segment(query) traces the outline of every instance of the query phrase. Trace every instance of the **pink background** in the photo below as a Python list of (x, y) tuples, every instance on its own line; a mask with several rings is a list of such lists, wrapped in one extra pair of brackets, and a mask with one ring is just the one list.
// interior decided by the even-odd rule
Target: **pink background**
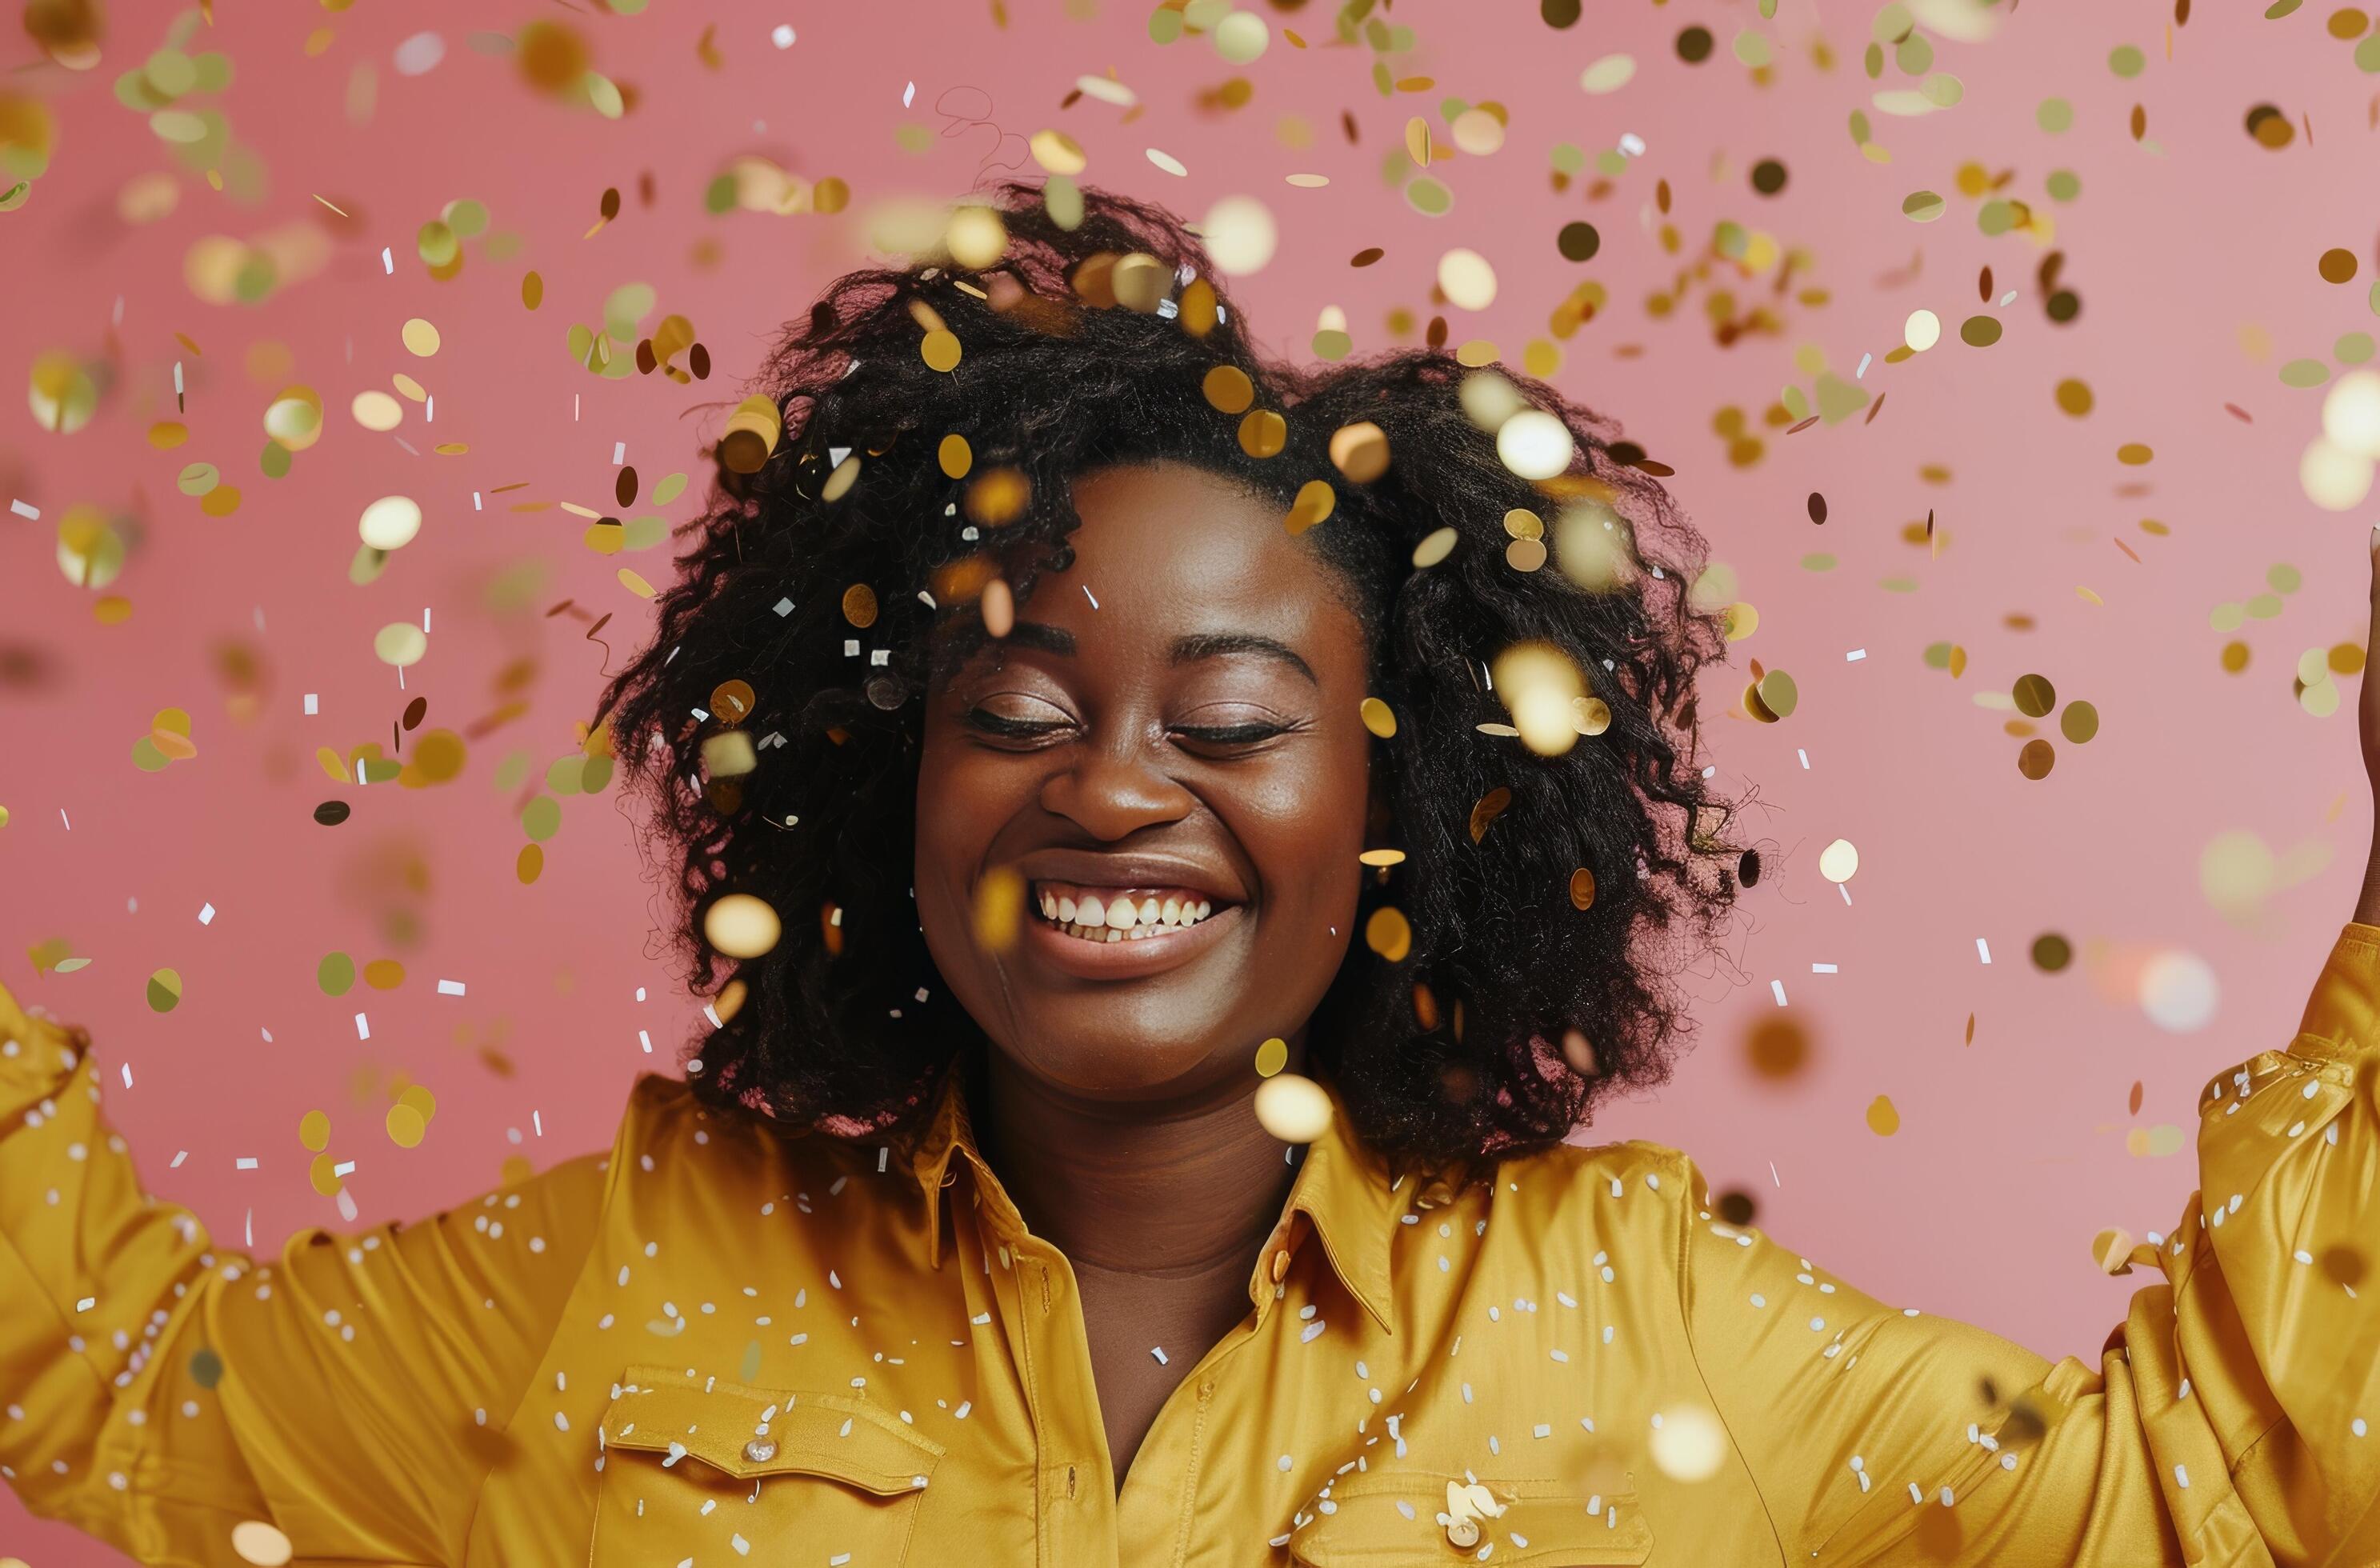
[[(2135, 1283), (2095, 1272), (2093, 1233), (2171, 1225), (2194, 1181), (2192, 1155), (2129, 1156), (2128, 1131), (2190, 1123), (2204, 1077), (2285, 1038), (2355, 888), (2370, 824), (2349, 700), (2327, 720), (2301, 711), (2289, 684), (2299, 652), (2362, 636), (2366, 516), (2316, 511), (2295, 478), (2323, 394), (2283, 387), (2277, 366), (2370, 327), (2372, 88), (2314, 6), (2277, 22), (2212, 5), (2173, 33), (2155, 6), (2024, 6), (1988, 43), (1937, 44), (1965, 101), (1921, 120), (1867, 112), (1891, 163), (1866, 162), (1844, 128), (1877, 88), (1858, 68), (1871, 13), (1846, 5), (1603, 6), (1556, 32), (1528, 5), (1408, 1), (1393, 13), (1418, 39), (1394, 68), (1436, 89), (1382, 100), (1364, 46), (1291, 48), (1279, 29), (1328, 35), (1328, 6), (1273, 12), (1270, 52), (1232, 68), (1203, 39), (1152, 44), (1146, 4), (1009, 0), (1004, 29), (986, 5), (880, 1), (600, 15), (593, 6), (221, 6), (212, 37), (238, 70), (219, 105), (269, 169), (270, 195), (246, 209), (185, 170), (109, 87), (164, 40), (147, 7), (117, 6), (101, 69), (74, 77), (0, 43), (0, 80), (52, 103), (62, 143), (6, 236), (0, 361), (17, 378), (46, 349), (115, 360), (115, 382), (88, 429), (46, 433), (18, 393), (0, 399), (0, 492), (42, 512), (0, 527), (0, 983), (93, 1031), (116, 1117), (161, 1196), (194, 1207), (225, 1243), (340, 1220), (309, 1186), (299, 1116), (323, 1108), (365, 1221), (418, 1215), (494, 1185), (507, 1154), (544, 1164), (607, 1142), (632, 1075), (667, 1065), (693, 1015), (649, 949), (649, 893), (612, 798), (568, 797), (538, 884), (516, 882), (520, 807), (589, 707), (603, 651), (546, 609), (575, 598), (625, 650), (650, 620), (614, 568), (666, 574), (664, 553), (597, 557), (568, 513), (507, 511), (527, 498), (610, 510), (615, 442), (650, 486), (684, 468), (774, 331), (859, 253), (874, 201), (964, 192), (991, 140), (929, 112), (948, 89), (980, 88), (1005, 131), (1065, 128), (1099, 181), (1198, 213), (1225, 195), (1257, 195), (1280, 221), (1281, 254), (1238, 289), (1265, 341), (1302, 358), (1319, 310), (1341, 306), (1360, 351), (1388, 346), (1390, 308), (1427, 315), (1436, 257), (1463, 244), (1495, 262), (1500, 297), (1451, 323), (1515, 357), (1580, 278), (1604, 281), (1612, 303), (1566, 344), (1559, 386), (1618, 415), (1655, 456), (1763, 619), (1706, 700), (1720, 784), (1766, 802), (1770, 870), (1733, 945), (1742, 982), (1702, 980), (1702, 1041), (1659, 1099), (1614, 1109), (1597, 1134), (1673, 1142), (1757, 1198), (1763, 1225), (1875, 1292), (2088, 1359)], [(1785, 333), (1716, 347), (1697, 294), (1667, 321), (1643, 306), (1728, 218), (1807, 249), (1827, 305), (1784, 304)], [(528, 715), (475, 743), (464, 775), (435, 790), (333, 787), (310, 754), (382, 740), (409, 695), (456, 729), (495, 707), (498, 669), (536, 660)], [(595, 379), (566, 357), (564, 332), (635, 279), (691, 319), (719, 366), (708, 385)], [(181, 275), (191, 241), (324, 217), (318, 192), (358, 216), (325, 272), (252, 308), (201, 304)], [(466, 35), (537, 18), (577, 25), (638, 102), (619, 122), (540, 97)], [(1761, 462), (1730, 468), (1712, 415), (1772, 401), (1804, 345), (1890, 401), (1878, 417), (1766, 435)], [(1405, 120), (1448, 96), (1509, 106), (1508, 145), (1445, 166), (1453, 213), (1424, 218), (1381, 176)], [(2083, 314), (2063, 329), (2043, 317), (2032, 238), (1982, 236), (1954, 171), (1972, 159), (2051, 213)], [(1988, 693), (2035, 671), (2099, 708), (2103, 732), (2030, 783)], [(242, 366), (258, 340), (284, 343), (330, 408), (327, 433), (279, 482), (256, 471), (270, 395)], [(844, 215), (706, 214), (704, 184), (741, 152), (851, 183)], [(142, 519), (114, 627), (55, 565), (55, 523), (76, 502)], [(2201, 853), (2235, 830), (2328, 863), (2240, 924), (2202, 894)], [(2222, 984), (2207, 1027), (2171, 1034), (2143, 1015), (2124, 966), (2162, 948), (2199, 954)], [(456, 197), (480, 199), (523, 251), (435, 282), (412, 252), (415, 228)], [(392, 492), (419, 499), (427, 525), (368, 588), (346, 581), (361, 506)], [(2305, 573), (2278, 618), (2247, 623), (2248, 672), (2223, 674), (2209, 611), (2259, 592), (2276, 562)], [(1774, 979), (1815, 1046), (1811, 1068), (1781, 1087), (1754, 1079), (1743, 1041), (1778, 1013)], [(1550, 148), (1609, 149), (1627, 133), (1647, 149), (1600, 201), (1549, 186)], [(436, 395), (435, 422), (374, 435), (345, 410), (401, 371)], [(0, 1548), (42, 1567), (113, 1559), (0, 1501)], [(1729, 715), (1749, 656), (1796, 675), (1800, 711), (1775, 726)], [(332, 948), (406, 964), (398, 990), (322, 996), (314, 966)], [(189, 709), (200, 756), (143, 774), (129, 751), (162, 707)], [(115, 209), (126, 180), (163, 167), (183, 186), (170, 217), (132, 229)], [(1958, 341), (1984, 265), (2018, 295), (1991, 349)], [(371, 633), (428, 610), (431, 650), (398, 689)], [(407, 1078), (441, 1103), (420, 1148), (395, 1148), (381, 1121)], [(247, 503), (212, 519), (174, 484), (188, 461), (217, 462)], [(260, 717), (239, 723), (214, 664), (234, 643), (265, 669)], [(187, 369), (188, 445), (151, 450), (177, 358)], [(1840, 835), (1862, 852), (1851, 904), (1816, 874), (1817, 851)], [(2268, 152), (2242, 127), (2265, 99), (2313, 128)], [(1143, 106), (1062, 103), (1079, 75), (1112, 70)], [(1611, 51), (1640, 61), (1623, 91), (1584, 95), (1580, 69)], [(1944, 318), (1940, 347), (1885, 364), (1917, 307)], [(489, 608), (490, 579), (525, 565), (543, 574), (519, 610)], [(396, 45), (427, 29), (447, 46), (427, 75), (398, 74)], [(1555, 231), (1584, 216), (1604, 242), (1584, 268), (1556, 254)], [(55, 937), (91, 965), (37, 978), (27, 949)], [(1666, 178), (1687, 254), (1661, 253), (1652, 192)], [(1744, 26), (1775, 43), (1766, 82), (1729, 55)], [(187, 998), (162, 1016), (142, 997), (156, 966), (182, 972)], [(1670, 40), (1693, 21), (1718, 34), (1714, 58), (1688, 67)], [(1239, 74), (1256, 91), (1235, 113), (1201, 109), (1196, 94)], [(420, 314), (444, 334), (434, 359), (407, 355), (397, 329)], [(2096, 411), (2072, 419), (2051, 401), (2061, 377), (2089, 381)], [(2046, 930), (2081, 954), (2057, 976), (2025, 959)], [(1950, 197), (1940, 223), (1912, 225), (1900, 200), (1920, 188)], [(371, 70), (378, 103), (364, 124), (345, 109), (353, 73)], [(1973, 660), (1958, 681), (1920, 656), (1947, 638)], [(1933, 508), (1945, 546), (1932, 557), (1900, 532)], [(583, 240), (606, 185), (627, 196), (620, 219)], [(2316, 276), (2333, 246), (2361, 258), (2346, 287)], [(1762, 156), (1791, 170), (1777, 198), (1748, 187)], [(2046, 96), (2076, 105), (2063, 136), (2035, 126)], [(1888, 1138), (1863, 1120), (1880, 1093), (1903, 1118)], [(2080, 175), (2078, 201), (2044, 201), (2052, 168)], [(334, 795), (356, 808), (337, 830), (309, 816)], [(497, 767), (518, 751), (531, 785), (500, 790)], [(2107, 60), (2127, 43), (2149, 62), (2128, 81)], [(544, 275), (543, 310), (518, 301), (525, 267)], [(715, 21), (722, 68), (705, 68), (696, 41)]]

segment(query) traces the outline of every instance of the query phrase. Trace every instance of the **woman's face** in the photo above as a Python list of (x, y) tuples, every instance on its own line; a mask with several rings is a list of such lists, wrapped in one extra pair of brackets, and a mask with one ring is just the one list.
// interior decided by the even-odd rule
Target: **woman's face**
[[(917, 792), (916, 890), (925, 938), (943, 978), (999, 1051), (1053, 1091), (1089, 1100), (1144, 1100), (1198, 1094), (1245, 1072), (1265, 1038), (1295, 1034), (1328, 988), (1351, 939), (1366, 815), (1368, 737), (1360, 721), (1366, 662), (1365, 637), (1333, 572), (1286, 533), (1281, 511), (1202, 468), (1165, 465), (1098, 470), (1075, 482), (1075, 564), (1041, 578), (1010, 636), (986, 649), (930, 697)], [(1014, 940), (996, 952), (984, 943), (975, 917), (979, 885), (1000, 867), (1025, 878), (1026, 909)]]

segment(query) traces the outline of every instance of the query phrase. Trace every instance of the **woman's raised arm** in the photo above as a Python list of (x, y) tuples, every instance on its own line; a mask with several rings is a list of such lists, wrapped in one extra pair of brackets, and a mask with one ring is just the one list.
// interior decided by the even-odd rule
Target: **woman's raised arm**
[[(2199, 1096), (2199, 1184), (2171, 1234), (2152, 1235), (2124, 1262), (2165, 1276), (2139, 1292), (2093, 1367), (2071, 1356), (2053, 1364), (1976, 1329), (1879, 1304), (1760, 1234), (1715, 1219), (1702, 1175), (1687, 1164), (1682, 1231), (1683, 1311), (1713, 1401), (1767, 1505), (1789, 1561), (1822, 1567), (1906, 1562), (2129, 1568), (2150, 1564), (2370, 1564), (2380, 1562), (2380, 847), (2357, 907), (2321, 968), (2294, 1039), (2213, 1078)], [(2366, 673), (2360, 714), (2366, 769), (2380, 782), (2380, 680)], [(2375, 553), (2374, 623), (2380, 628), (2380, 553)]]
[(0, 989), (0, 1472), (33, 1513), (63, 1519), (148, 1563), (235, 1565), (234, 1527), (254, 1520), (280, 1528), (302, 1559), (420, 1564), (457, 1562), (481, 1477), (547, 1343), (593, 1234), (606, 1178), (592, 1155), (427, 1221), (343, 1236), (304, 1232), (269, 1266), (213, 1246), (195, 1217), (142, 1191), (122, 1140), (103, 1120), (91, 1053), (79, 1032), (26, 1014)]

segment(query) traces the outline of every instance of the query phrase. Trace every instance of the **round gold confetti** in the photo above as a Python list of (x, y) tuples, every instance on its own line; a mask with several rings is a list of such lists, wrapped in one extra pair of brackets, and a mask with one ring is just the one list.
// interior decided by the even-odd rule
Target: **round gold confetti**
[(524, 274), (520, 289), (520, 298), (525, 308), (532, 311), (538, 310), (541, 304), (544, 289), (543, 280), (538, 271), (530, 270)]
[(1334, 432), (1328, 445), (1330, 461), (1350, 482), (1363, 484), (1377, 480), (1387, 469), (1390, 460), (1390, 447), (1386, 434), (1378, 424), (1367, 420), (1346, 425)]
[(403, 420), (402, 406), (390, 395), (374, 389), (358, 393), (351, 402), (351, 414), (357, 423), (366, 429), (379, 433), (395, 430)]
[(2077, 418), (2087, 416), (2092, 411), (2095, 401), (2091, 387), (2080, 379), (2069, 378), (2059, 382), (2055, 390), (2056, 403), (2061, 411)]
[(1891, 1136), (1899, 1131), (1901, 1124), (1900, 1115), (1888, 1096), (1878, 1095), (1871, 1101), (1864, 1114), (1865, 1123), (1871, 1131), (1881, 1136)]
[(1280, 1037), (1271, 1037), (1261, 1043), (1256, 1055), (1255, 1067), (1260, 1077), (1270, 1078), (1281, 1073), (1287, 1064), (1288, 1051), (1286, 1040)]
[(400, 334), (405, 347), (418, 358), (434, 357), (441, 346), (441, 335), (435, 325), (424, 318), (415, 317), (404, 322)]
[(2125, 443), (2117, 449), (2117, 456), (2119, 462), (2128, 466), (2145, 466), (2153, 460), (2154, 451), (2148, 444), (2141, 443)]
[(331, 1123), (327, 1112), (317, 1109), (308, 1112), (301, 1119), (298, 1136), (302, 1146), (310, 1150), (319, 1152), (326, 1149), (331, 1129)]
[(1425, 569), (1442, 563), (1451, 553), (1459, 540), (1458, 531), (1449, 525), (1434, 530), (1416, 544), (1412, 556), (1412, 563), (1416, 569)]
[(375, 654), (382, 662), (400, 668), (418, 662), (427, 650), (427, 635), (413, 622), (397, 622), (384, 626), (375, 635), (373, 644)]
[(1022, 929), (1028, 889), (1025, 878), (1012, 866), (990, 867), (976, 886), (972, 914), (974, 931), (979, 945), (987, 952), (1002, 954), (1014, 946)]
[(2020, 750), (2018, 763), (2021, 773), (2028, 779), (2037, 781), (2048, 775), (2054, 766), (2055, 751), (2051, 743), (2044, 738), (2034, 738), (2027, 742)]
[(183, 980), (178, 971), (169, 967), (160, 967), (150, 976), (146, 987), (146, 999), (152, 1010), (160, 1014), (169, 1013), (178, 1005), (183, 994)]
[(2074, 701), (2069, 703), (2059, 716), (2060, 730), (2066, 740), (2078, 745), (2089, 742), (2098, 732), (2099, 717), (2095, 705), (2087, 701)]
[(1548, 547), (1541, 539), (1520, 539), (1512, 541), (1508, 545), (1505, 553), (1507, 564), (1513, 570), (1525, 573), (1536, 571), (1544, 565), (1548, 556)]
[(1268, 1134), (1285, 1144), (1310, 1144), (1324, 1136), (1331, 1124), (1333, 1111), (1330, 1098), (1318, 1083), (1299, 1075), (1281, 1072), (1262, 1079), (1254, 1097), (1254, 1112)]
[(1998, 318), (1980, 314), (1966, 318), (1961, 324), (1960, 334), (1963, 343), (1975, 347), (1987, 347), (1998, 343), (2003, 334), (2003, 325)]
[(1359, 715), (1366, 729), (1376, 737), (1385, 739), (1393, 737), (1397, 732), (1397, 720), (1393, 711), (1387, 702), (1376, 697), (1366, 697), (1359, 707)]
[(852, 584), (843, 594), (841, 602), (842, 613), (848, 623), (856, 628), (864, 629), (873, 625), (878, 616), (879, 607), (877, 596), (869, 584)]
[(1287, 433), (1286, 419), (1278, 412), (1267, 409), (1256, 409), (1248, 413), (1238, 427), (1238, 441), (1243, 451), (1251, 457), (1267, 458), (1277, 455), (1285, 447)]
[(318, 1194), (325, 1197), (334, 1197), (344, 1184), (335, 1168), (340, 1162), (334, 1155), (324, 1152), (316, 1154), (310, 1163), (309, 1173), (310, 1184)]
[(1208, 370), (1202, 380), (1202, 392), (1208, 404), (1221, 413), (1232, 415), (1242, 414), (1253, 406), (1255, 394), (1252, 381), (1243, 370), (1232, 365), (1217, 365)]
[(953, 480), (965, 478), (972, 467), (973, 456), (970, 445), (963, 435), (953, 433), (944, 436), (939, 444), (937, 454), (939, 466), (945, 476)]
[(2028, 674), (2019, 677), (2011, 689), (2011, 698), (2018, 711), (2028, 718), (2046, 717), (2058, 704), (2054, 685), (2045, 676), (2035, 674)]
[(323, 429), (323, 407), (319, 393), (308, 385), (292, 385), (284, 388), (267, 407), (262, 422), (270, 439), (292, 452), (308, 450), (319, 440)]
[(1365, 849), (1358, 854), (1359, 863), (1368, 867), (1378, 868), (1390, 867), (1403, 863), (1407, 857), (1402, 850), (1390, 847)]
[(2132, 1234), (2121, 1227), (2110, 1227), (2096, 1233), (2092, 1246), (2094, 1260), (2102, 1272), (2111, 1275), (2130, 1272), (2129, 1258), (2134, 1245)]
[(2353, 251), (2341, 248), (2334, 248), (2324, 252), (2318, 260), (2318, 273), (2324, 281), (2333, 284), (2344, 284), (2352, 280), (2358, 269), (2358, 260)]
[(1591, 908), (1595, 901), (1597, 888), (1596, 880), (1591, 869), (1582, 867), (1573, 871), (1569, 880), (1568, 889), (1571, 901), (1575, 908), (1583, 912)]
[(782, 936), (782, 925), (776, 911), (762, 899), (745, 893), (729, 893), (711, 904), (703, 915), (704, 936), (713, 949), (727, 956), (741, 959), (759, 958), (773, 950)]
[(936, 329), (926, 334), (920, 346), (921, 357), (929, 368), (939, 372), (948, 372), (955, 369), (962, 356), (961, 345), (956, 335), (946, 329)]
[(1610, 727), (1613, 715), (1609, 704), (1602, 699), (1591, 696), (1583, 696), (1572, 699), (1571, 721), (1577, 735), (1592, 737), (1602, 735)]
[(532, 884), (538, 881), (543, 869), (544, 856), (541, 845), (534, 843), (524, 844), (516, 857), (516, 880), (523, 885)]
[(1756, 685), (1756, 692), (1763, 706), (1779, 719), (1790, 717), (1798, 705), (1798, 687), (1793, 678), (1784, 671), (1772, 669), (1764, 674)]
[(1002, 527), (1022, 515), (1030, 500), (1030, 483), (1023, 473), (1010, 467), (987, 469), (970, 480), (962, 504), (964, 513), (970, 521), (985, 527)]
[(1365, 936), (1367, 948), (1391, 963), (1402, 962), (1410, 953), (1412, 937), (1410, 924), (1401, 911), (1390, 906), (1383, 906), (1374, 911), (1366, 923)]
[(994, 266), (1005, 254), (1010, 241), (1004, 224), (996, 210), (979, 205), (962, 205), (953, 214), (945, 233), (945, 243), (954, 262), (962, 268), (978, 271)]
[(359, 518), (358, 532), (363, 542), (373, 549), (387, 552), (401, 548), (418, 536), (422, 521), (420, 507), (409, 498), (393, 495), (379, 498), (366, 506)]
[(1335, 492), (1328, 481), (1318, 479), (1306, 481), (1301, 488), (1285, 520), (1285, 528), (1290, 534), (1296, 536), (1328, 519), (1335, 508)]

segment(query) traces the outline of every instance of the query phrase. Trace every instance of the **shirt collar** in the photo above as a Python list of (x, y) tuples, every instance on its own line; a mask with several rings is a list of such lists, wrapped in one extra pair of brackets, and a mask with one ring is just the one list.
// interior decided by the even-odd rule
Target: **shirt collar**
[[(1305, 1215), (1335, 1275), (1385, 1332), (1394, 1332), (1390, 1262), (1394, 1234), (1407, 1204), (1382, 1161), (1356, 1138), (1340, 1096), (1326, 1084), (1334, 1111), (1327, 1131), (1307, 1147), (1279, 1222), (1257, 1261), (1251, 1290), (1269, 1295), (1272, 1257), (1298, 1246), (1296, 1215)], [(1021, 1234), (1024, 1222), (975, 1142), (959, 1073), (947, 1075), (923, 1133), (913, 1147), (909, 1162), (927, 1209), (928, 1267), (939, 1268), (942, 1243), (941, 1190), (955, 1180), (954, 1163), (967, 1167), (996, 1229)]]

